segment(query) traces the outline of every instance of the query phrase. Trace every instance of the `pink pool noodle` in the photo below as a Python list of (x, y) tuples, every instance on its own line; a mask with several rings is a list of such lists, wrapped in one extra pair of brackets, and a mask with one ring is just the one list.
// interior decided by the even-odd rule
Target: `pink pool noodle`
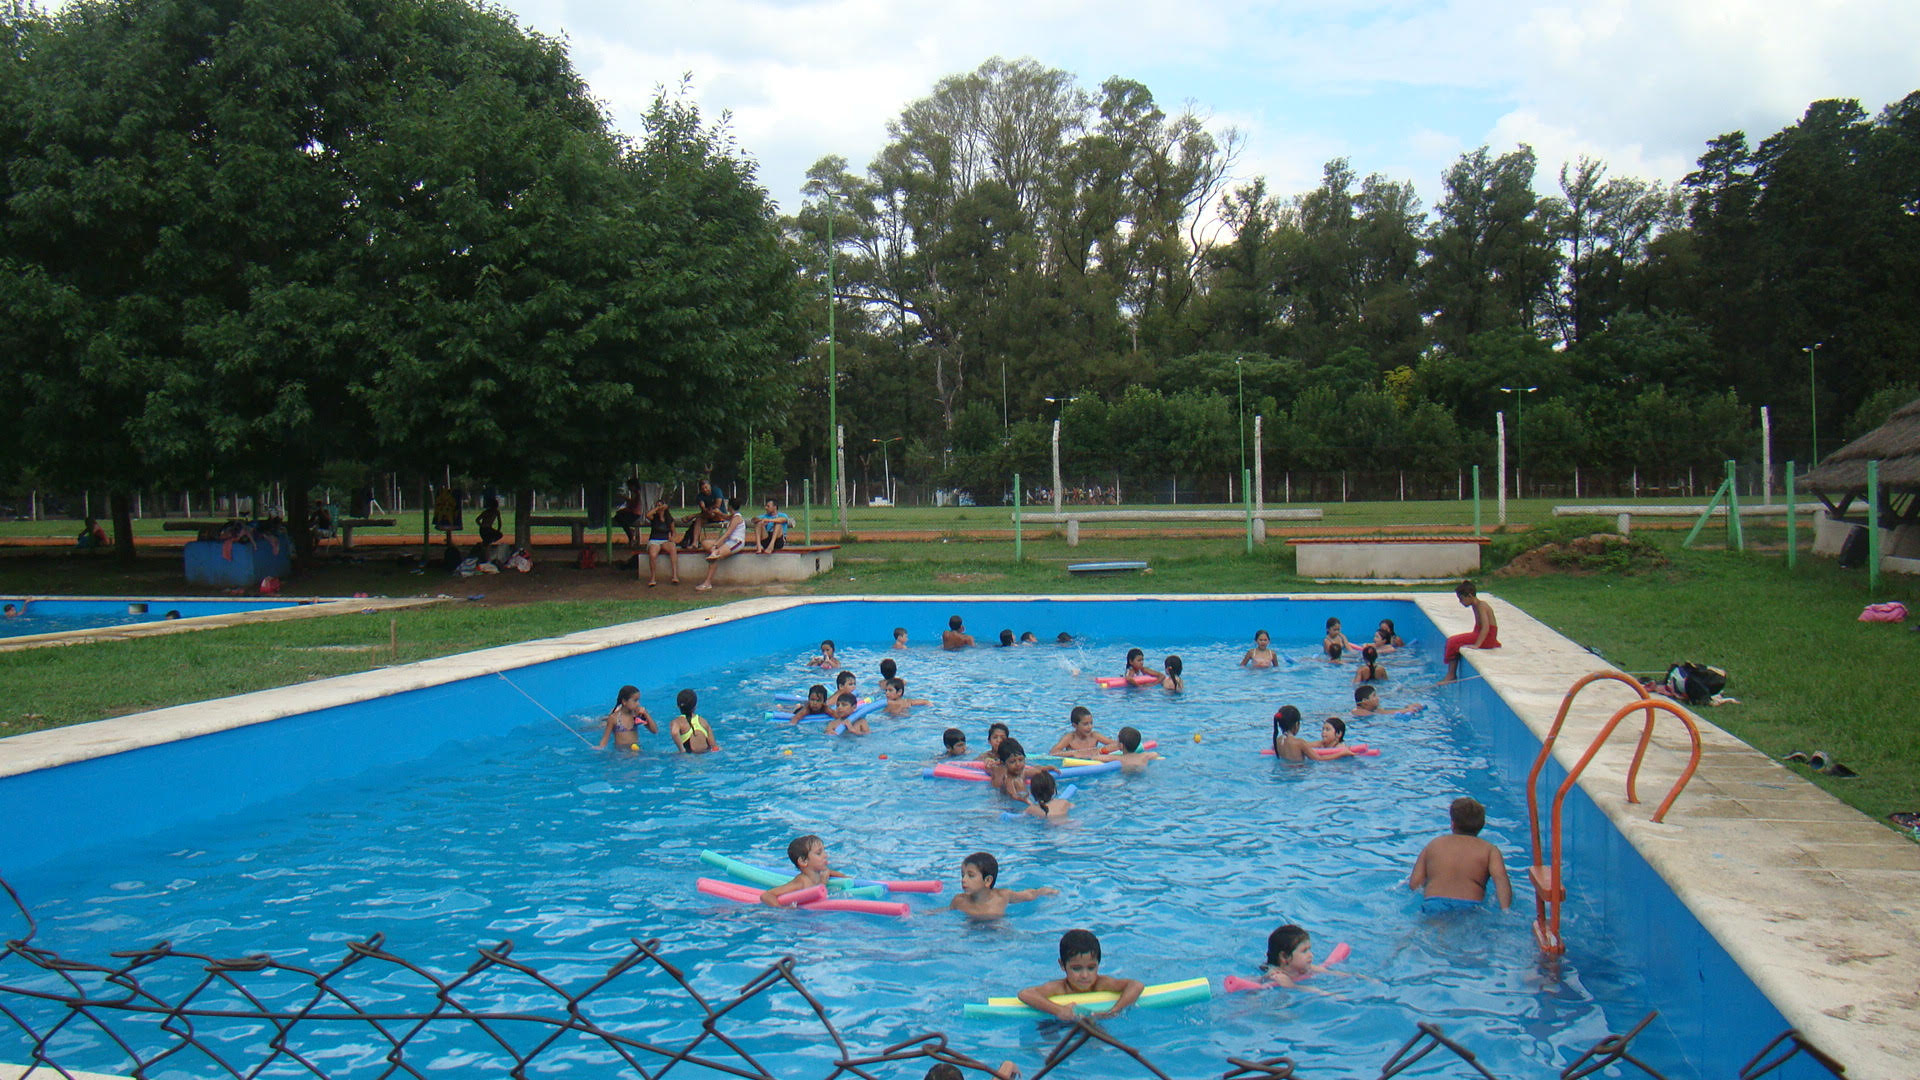
[[(1228, 992), (1253, 991), (1274, 988), (1277, 984), (1268, 983), (1260, 980), (1250, 979), (1235, 975), (1228, 975), (1223, 978), (1223, 989)], [(1348, 943), (1342, 942), (1335, 945), (1325, 960), (1321, 962), (1321, 966), (1331, 966), (1339, 963), (1350, 957), (1351, 949)]]

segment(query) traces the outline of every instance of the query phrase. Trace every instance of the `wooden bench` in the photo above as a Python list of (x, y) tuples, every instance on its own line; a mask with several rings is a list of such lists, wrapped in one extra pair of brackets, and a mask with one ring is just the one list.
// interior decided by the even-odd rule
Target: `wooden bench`
[(589, 519), (583, 516), (551, 515), (534, 515), (527, 518), (528, 526), (564, 526), (570, 528), (571, 544), (576, 547), (585, 545), (585, 531), (589, 525)]
[[(1067, 510), (1060, 512), (1023, 513), (1018, 517), (1022, 523), (1065, 524), (1067, 528), (1067, 543), (1070, 548), (1078, 546), (1081, 522), (1245, 522), (1249, 515), (1245, 510)], [(1316, 521), (1324, 519), (1324, 512), (1318, 508), (1289, 508), (1252, 511), (1255, 541), (1265, 543), (1267, 521)]]
[[(1617, 532), (1630, 536), (1632, 516), (1657, 517), (1697, 518), (1708, 511), (1708, 504), (1695, 505), (1575, 505), (1555, 506), (1552, 513), (1557, 517), (1584, 516), (1610, 516), (1616, 519)], [(1782, 516), (1788, 512), (1788, 504), (1743, 505), (1740, 509), (1741, 515)], [(1817, 503), (1801, 503), (1797, 508), (1798, 513), (1813, 515), (1823, 512), (1826, 507)], [(1725, 517), (1728, 511), (1726, 505), (1713, 506), (1712, 514), (1716, 517)]]
[(392, 527), (398, 523), (395, 518), (351, 518), (336, 520), (336, 532), (339, 538), (341, 550), (349, 550), (352, 546), (352, 536), (355, 528), (380, 527)]

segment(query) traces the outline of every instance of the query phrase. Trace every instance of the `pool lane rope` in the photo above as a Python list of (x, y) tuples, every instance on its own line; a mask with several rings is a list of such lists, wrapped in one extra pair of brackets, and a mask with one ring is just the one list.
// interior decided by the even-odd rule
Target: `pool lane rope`
[(502, 672), (496, 672), (496, 675), (566, 730), (582, 743), (590, 749), (598, 749), (587, 739), (544, 705), (521, 688)]

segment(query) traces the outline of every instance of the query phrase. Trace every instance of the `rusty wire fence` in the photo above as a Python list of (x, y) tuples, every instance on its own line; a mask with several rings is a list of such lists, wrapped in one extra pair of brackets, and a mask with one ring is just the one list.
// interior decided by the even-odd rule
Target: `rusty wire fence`
[[(29, 931), (0, 949), (0, 1061), (28, 1066), (27, 1076), (74, 1076), (61, 1058), (118, 1059), (110, 1068), (131, 1076), (376, 1078), (468, 1076), (526, 1077), (566, 1069), (591, 1077), (691, 1075), (697, 1070), (750, 1080), (794, 1078), (791, 1059), (777, 1073), (755, 1056), (755, 1047), (800, 1043), (816, 1050), (818, 1080), (916, 1078), (943, 1063), (976, 1078), (1014, 1076), (957, 1048), (933, 1031), (868, 1052), (854, 1047), (799, 977), (794, 957), (781, 957), (725, 998), (705, 996), (660, 950), (658, 939), (630, 939), (630, 949), (588, 980), (569, 964), (567, 989), (551, 974), (515, 959), (511, 941), (477, 948), (474, 962), (457, 974), (436, 973), (385, 950), (382, 935), (343, 943), (344, 956), (329, 967), (305, 967), (264, 955), (224, 958), (175, 949), (167, 943), (112, 953), (108, 965), (75, 960), (32, 944), (38, 927), (12, 886), (0, 882)], [(1084, 1018), (1063, 1030), (1030, 1080), (1048, 1076), (1091, 1046), (1113, 1051), (1082, 1063), (1101, 1077), (1136, 1076), (1173, 1080), (1143, 1053)], [(1420, 1067), (1419, 1075), (1496, 1077), (1468, 1047), (1422, 1022), (1376, 1075), (1387, 1080)], [(1619, 1065), (1661, 1080), (1662, 1074), (1633, 1055), (1632, 1042), (1656, 1017), (1651, 1012), (1627, 1033), (1607, 1036), (1555, 1075), (1579, 1080)], [(1790, 1029), (1773, 1040), (1740, 1071), (1737, 1080), (1760, 1080), (1801, 1056), (1838, 1078), (1845, 1070)], [(1310, 1080), (1286, 1057), (1229, 1057), (1221, 1080)], [(594, 1018), (602, 1008), (622, 1019), (604, 1024)]]

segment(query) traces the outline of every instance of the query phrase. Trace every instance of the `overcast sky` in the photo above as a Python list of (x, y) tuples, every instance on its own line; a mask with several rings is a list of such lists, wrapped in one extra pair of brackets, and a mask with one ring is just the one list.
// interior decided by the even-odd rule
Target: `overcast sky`
[(1114, 75), (1140, 80), (1169, 113), (1186, 104), (1247, 136), (1237, 178), (1264, 175), (1282, 196), (1312, 188), (1326, 159), (1346, 155), (1357, 171), (1413, 180), (1427, 206), (1436, 199), (1441, 171), (1464, 149), (1529, 142), (1542, 159), (1537, 189), (1552, 190), (1560, 163), (1584, 153), (1605, 159), (1615, 174), (1674, 182), (1689, 170), (1711, 136), (1741, 128), (1756, 140), (1791, 122), (1817, 97), (1857, 97), (1870, 113), (1920, 87), (1920, 2), (1913, 0), (1583, 0), (1558, 6), (1494, 0), (1277, 0), (976, 0), (969, 4), (853, 0), (503, 0), (526, 26), (568, 39), (575, 65), (624, 131), (634, 131), (654, 89), (691, 73), (696, 98), (708, 116), (730, 111), (738, 144), (760, 163), (760, 180), (785, 210), (796, 208), (806, 168), (823, 155), (840, 154), (859, 172), (886, 141), (886, 123), (946, 75), (972, 70), (991, 56), (1024, 57), (1073, 73), (1088, 90)]

